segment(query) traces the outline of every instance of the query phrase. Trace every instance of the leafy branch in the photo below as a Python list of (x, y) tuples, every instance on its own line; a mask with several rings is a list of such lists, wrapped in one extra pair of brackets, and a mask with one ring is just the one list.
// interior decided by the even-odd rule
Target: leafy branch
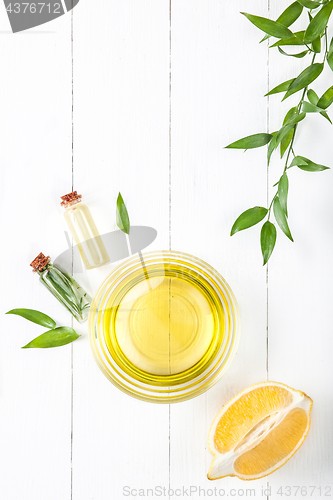
[(56, 321), (52, 318), (44, 313), (31, 309), (19, 308), (8, 311), (6, 314), (15, 315), (19, 316), (27, 320), (44, 327), (49, 328), (49, 330), (35, 338), (23, 347), (23, 349), (32, 348), (51, 348), (63, 346), (73, 342), (81, 336), (71, 327), (59, 326), (57, 327)]
[[(329, 87), (320, 98), (310, 86), (321, 74), (326, 64), (333, 72), (333, 38), (328, 44), (328, 23), (333, 10), (333, 0), (297, 0), (287, 7), (277, 19), (273, 20), (246, 13), (241, 13), (255, 26), (266, 34), (261, 41), (274, 39), (278, 39), (268, 47), (275, 48), (284, 56), (300, 58), (311, 57), (311, 62), (298, 76), (279, 84), (268, 92), (266, 96), (284, 93), (282, 101), (295, 94), (300, 93), (300, 98), (296, 106), (289, 109), (280, 128), (272, 133), (260, 133), (248, 136), (229, 144), (226, 148), (240, 149), (244, 150), (267, 146), (267, 161), (269, 165), (273, 153), (279, 149), (281, 159), (284, 159), (282, 174), (275, 186), (276, 190), (268, 207), (254, 207), (245, 211), (236, 219), (231, 230), (231, 235), (264, 221), (261, 231), (260, 239), (264, 265), (267, 263), (274, 249), (277, 236), (276, 224), (289, 239), (293, 241), (288, 221), (288, 201), (289, 181), (288, 174), (290, 169), (296, 167), (307, 172), (318, 172), (330, 168), (295, 153), (295, 139), (301, 122), (311, 113), (319, 114), (332, 124), (327, 110), (333, 102), (333, 86)], [(290, 28), (305, 12), (309, 23), (304, 30), (292, 32)], [(296, 47), (299, 52), (289, 52)]]

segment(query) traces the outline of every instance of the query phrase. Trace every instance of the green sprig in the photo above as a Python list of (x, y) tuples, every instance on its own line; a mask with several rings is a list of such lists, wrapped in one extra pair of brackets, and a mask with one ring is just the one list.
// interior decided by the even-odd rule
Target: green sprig
[(19, 316), (38, 325), (50, 328), (51, 329), (47, 331), (35, 338), (23, 347), (23, 349), (32, 348), (51, 348), (63, 346), (73, 342), (81, 336), (73, 329), (74, 328), (62, 326), (57, 327), (54, 319), (44, 313), (37, 310), (19, 308), (8, 311), (6, 314), (11, 314)]
[[(333, 9), (333, 0), (297, 0), (287, 7), (275, 21), (270, 19), (246, 13), (241, 13), (255, 26), (266, 34), (261, 41), (273, 38), (277, 39), (270, 43), (270, 48), (277, 48), (282, 55), (302, 58), (311, 55), (311, 61), (300, 74), (277, 85), (268, 92), (266, 96), (284, 93), (283, 101), (300, 92), (300, 98), (297, 104), (288, 111), (280, 128), (270, 133), (261, 133), (250, 135), (229, 144), (227, 148), (244, 150), (267, 146), (268, 166), (272, 155), (275, 151), (279, 149), (281, 159), (284, 158), (283, 169), (279, 181), (274, 184), (276, 191), (267, 208), (263, 207), (254, 207), (246, 210), (236, 219), (231, 231), (231, 235), (264, 221), (261, 231), (260, 240), (264, 266), (268, 262), (275, 246), (277, 234), (275, 223), (289, 239), (294, 242), (288, 220), (288, 197), (289, 187), (288, 170), (294, 167), (307, 172), (320, 172), (329, 168), (305, 157), (295, 153), (295, 139), (301, 122), (310, 114), (315, 113), (319, 114), (332, 123), (327, 111), (333, 103), (333, 86), (329, 87), (320, 98), (310, 86), (320, 77), (326, 65), (333, 71), (333, 39), (328, 43), (328, 25)], [(302, 31), (293, 32), (291, 27), (302, 14), (306, 14), (307, 24)], [(302, 47), (301, 52), (290, 53), (280, 47)], [(270, 220), (274, 216), (275, 222)]]

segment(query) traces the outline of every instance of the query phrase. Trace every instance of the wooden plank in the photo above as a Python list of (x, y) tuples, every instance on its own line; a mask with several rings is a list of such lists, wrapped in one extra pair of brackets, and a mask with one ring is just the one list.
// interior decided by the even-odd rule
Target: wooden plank
[[(168, 248), (169, 214), (168, 159), (169, 96), (168, 75), (169, 68), (168, 1), (102, 1), (99, 8), (94, 11), (88, 3), (83, 3), (74, 10), (74, 33), (75, 143), (75, 187), (83, 193), (93, 212), (101, 232), (106, 232), (115, 229), (115, 210), (117, 193), (121, 191), (127, 205), (133, 225), (147, 225), (157, 229), (158, 235), (150, 249)], [(135, 400), (117, 390), (102, 374), (93, 359), (87, 338), (74, 352), (74, 411), (73, 500), (121, 498), (124, 487), (137, 488), (168, 483), (169, 426), (168, 406), (150, 404)], [(99, 284), (115, 265), (111, 265), (96, 271)]]
[[(8, 32), (8, 20), (1, 16), (1, 32), (3, 75), (0, 92), (1, 120), (1, 181), (0, 210), (2, 233), (1, 275), (2, 287), (2, 313), (15, 307), (28, 307), (41, 310), (52, 316), (61, 324), (71, 324), (69, 313), (38, 283), (38, 277), (33, 275), (29, 264), (39, 251), (55, 256), (66, 248), (66, 241), (63, 234), (61, 218), (57, 205), (60, 194), (71, 187), (71, 89), (70, 16), (63, 16), (49, 25), (14, 35)], [(17, 317), (2, 316), (0, 359), (0, 403), (1, 407), (0, 430), (2, 473), (0, 479), (1, 498), (47, 500), (70, 500), (71, 373), (71, 347), (46, 350), (21, 350), (20, 347), (43, 332), (43, 328)]]
[[(172, 3), (172, 184), (172, 248), (189, 252), (209, 262), (227, 279), (234, 291), (239, 303), (242, 327), (240, 347), (232, 366), (219, 383), (205, 395), (181, 405), (171, 406), (171, 486), (197, 485), (207, 489), (215, 486), (229, 488), (236, 483), (231, 479), (213, 485), (205, 478), (210, 458), (206, 450), (208, 428), (217, 411), (229, 398), (250, 384), (266, 379), (266, 276), (261, 264), (258, 229), (229, 238), (230, 229), (236, 217), (244, 210), (252, 206), (266, 204), (265, 154), (263, 150), (250, 151), (244, 156), (242, 152), (223, 149), (227, 144), (243, 136), (266, 130), (266, 102), (258, 98), (266, 91), (267, 67), (267, 54), (265, 48), (258, 48), (256, 34), (239, 12), (247, 9), (247, 2), (190, 1), (180, 0)], [(251, 8), (266, 13), (266, 1), (255, 1)]]
[[(332, 337), (329, 325), (332, 321), (331, 297), (333, 273), (331, 263), (332, 232), (330, 228), (330, 215), (333, 209), (331, 192), (333, 185), (332, 176), (329, 171), (321, 173), (307, 173), (296, 168), (289, 172), (290, 189), (289, 200), (289, 222), (295, 241), (293, 245), (280, 231), (276, 250), (269, 267), (269, 378), (286, 383), (309, 394), (314, 399), (313, 421), (310, 433), (302, 448), (288, 464), (270, 478), (273, 499), (282, 498), (277, 493), (280, 487), (287, 491), (287, 486), (294, 485), (303, 488), (300, 492), (304, 498), (319, 497), (332, 482), (331, 466), (333, 458), (333, 432), (330, 423), (333, 406), (330, 384), (333, 372), (331, 360)], [(309, 115), (300, 127), (295, 143), (295, 152), (323, 164), (332, 165), (331, 152), (331, 127), (321, 116)], [(271, 86), (297, 75), (310, 63), (310, 57), (298, 60), (272, 53), (270, 59), (270, 74)], [(300, 98), (297, 93), (281, 105), (278, 99), (271, 99), (270, 106), (271, 127), (276, 129), (284, 113), (292, 106), (296, 105)], [(331, 74), (328, 69), (311, 87), (321, 95), (331, 84)], [(274, 172), (270, 184), (277, 180), (281, 171), (282, 162), (275, 158), (272, 168)], [(271, 17), (276, 17), (289, 3), (284, 1), (280, 6), (272, 5)], [(313, 492), (308, 486), (317, 486)]]

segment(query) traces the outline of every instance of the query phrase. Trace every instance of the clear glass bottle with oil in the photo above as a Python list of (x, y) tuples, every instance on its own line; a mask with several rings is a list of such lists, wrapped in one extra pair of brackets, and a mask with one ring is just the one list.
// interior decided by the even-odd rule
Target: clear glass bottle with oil
[(61, 204), (65, 209), (64, 216), (75, 243), (77, 245), (81, 258), (86, 269), (92, 269), (103, 265), (109, 262), (110, 258), (88, 207), (86, 204), (82, 203), (82, 196), (75, 191), (61, 197)]
[(75, 318), (79, 322), (81, 323), (87, 320), (91, 303), (91, 298), (73, 277), (57, 266), (52, 263), (50, 257), (40, 253), (31, 263), (30, 265), (39, 276), (40, 281)]

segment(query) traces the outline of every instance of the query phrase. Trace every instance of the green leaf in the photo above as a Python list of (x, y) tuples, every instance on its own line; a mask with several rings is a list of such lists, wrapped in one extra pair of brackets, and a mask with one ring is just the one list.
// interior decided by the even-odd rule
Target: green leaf
[(307, 96), (311, 104), (316, 105), (317, 105), (319, 98), (315, 91), (311, 89), (310, 88), (307, 92)]
[(301, 169), (308, 172), (317, 172), (326, 170), (331, 168), (320, 164), (318, 164), (307, 158), (302, 156), (296, 156), (293, 160), (290, 166), (296, 166)]
[(332, 123), (332, 122), (329, 116), (326, 111), (322, 111), (320, 114), (326, 119), (330, 122), (331, 125)]
[(333, 72), (333, 39), (332, 37), (330, 44), (327, 56), (327, 61), (330, 68)]
[(280, 202), (281, 207), (284, 212), (285, 212), (286, 216), (288, 216), (287, 203), (289, 184), (288, 178), (286, 173), (284, 173), (281, 177), (279, 182), (278, 185), (278, 195)]
[(306, 114), (305, 112), (301, 112), (303, 113), (298, 113), (291, 117), (286, 121), (286, 125), (290, 126), (295, 124), (301, 121), (305, 118)]
[(333, 71), (333, 51), (327, 54), (327, 61), (329, 66), (332, 71)]
[(278, 22), (283, 25), (288, 27), (292, 25), (300, 16), (303, 10), (303, 6), (300, 5), (299, 2), (296, 1), (286, 8), (278, 18), (277, 21)]
[(253, 226), (260, 222), (267, 214), (268, 210), (263, 207), (256, 206), (247, 210), (240, 215), (236, 220), (231, 230), (231, 236), (238, 232)]
[(298, 114), (298, 113), (294, 116), (289, 118), (289, 121), (281, 128), (277, 134), (276, 141), (277, 144), (280, 144), (280, 153), (281, 159), (291, 142), (295, 131), (295, 124), (304, 119), (305, 113)]
[(288, 111), (284, 118), (283, 123), (283, 125), (287, 124), (293, 117), (298, 115), (298, 110), (297, 106), (295, 106), (288, 110)]
[(268, 92), (265, 96), (271, 95), (283, 92), (288, 90), (291, 84), (294, 80), (295, 79), (291, 79), (281, 83)]
[[(294, 134), (295, 128), (293, 127), (289, 127), (289, 129), (287, 133), (283, 136), (280, 142), (280, 154), (281, 158), (282, 158), (291, 142)], [(291, 119), (297, 116), (298, 114), (298, 108), (296, 107), (292, 107), (287, 113), (283, 121), (283, 125), (285, 125), (289, 123)]]
[(302, 104), (302, 111), (305, 113), (310, 113), (321, 112), (323, 111), (322, 108), (318, 107), (318, 106), (308, 102), (304, 101)]
[(60, 327), (47, 331), (21, 348), (50, 348), (63, 346), (71, 343), (76, 340), (80, 337), (73, 328), (67, 327)]
[(50, 328), (55, 328), (56, 324), (55, 320), (43, 313), (39, 311), (31, 309), (22, 308), (19, 308), (8, 311), (6, 314), (11, 314), (20, 316), (32, 322), (45, 327)]
[(307, 50), (297, 53), (288, 53), (285, 51), (280, 47), (278, 47), (279, 52), (283, 55), (290, 57), (298, 58), (302, 58), (306, 56), (309, 52), (309, 50)]
[(263, 133), (259, 133), (257, 134), (251, 135), (238, 140), (226, 146), (226, 148), (245, 149), (251, 149), (261, 147), (269, 143), (272, 138), (272, 134)]
[(294, 127), (289, 125), (285, 125), (278, 131), (276, 139), (277, 144), (280, 144), (287, 139), (287, 138), (290, 134), (290, 132), (293, 132)]
[(331, 0), (329, 3), (322, 7), (320, 11), (314, 16), (307, 28), (305, 32), (304, 39), (305, 43), (313, 42), (316, 38), (321, 36), (326, 27), (333, 8), (333, 3)]
[(312, 43), (312, 50), (316, 53), (320, 53), (321, 51), (321, 37), (317, 37)]
[(318, 172), (326, 170), (330, 168), (325, 166), (313, 164), (309, 164), (307, 165), (300, 165), (297, 167), (303, 170), (303, 171), (312, 172)]
[[(301, 15), (303, 8), (298, 2), (294, 2), (284, 10), (280, 16), (278, 17), (277, 22), (287, 27), (291, 26), (299, 17)], [(269, 36), (270, 35), (266, 35), (263, 39), (262, 41), (266, 40)]]
[[(284, 120), (284, 124), (282, 128), (278, 132), (276, 138), (276, 143), (282, 145), (280, 149), (281, 157), (283, 156), (292, 139), (294, 132), (295, 125), (299, 122), (305, 118), (306, 114), (304, 113), (298, 113), (297, 108), (291, 108), (287, 114)], [(294, 114), (290, 113), (294, 112)], [(296, 109), (296, 113), (295, 110)]]
[(316, 79), (321, 73), (323, 69), (323, 63), (314, 63), (309, 66), (304, 70), (301, 73), (291, 84), (283, 99), (283, 100), (302, 89), (306, 87)]
[(273, 136), (268, 146), (267, 155), (268, 166), (270, 163), (271, 157), (273, 153), (278, 146), (279, 145), (277, 142), (277, 132), (273, 132), (272, 135)]
[(269, 144), (267, 153), (267, 157), (268, 165), (270, 164), (271, 157), (274, 151), (278, 148), (279, 144), (278, 140), (278, 132), (279, 131), (275, 132), (271, 142)]
[(315, 9), (321, 5), (320, 2), (312, 0), (298, 0), (298, 4), (299, 3), (303, 6), (309, 9)]
[(324, 109), (322, 108), (317, 105), (305, 101), (302, 105), (302, 111), (306, 113), (319, 113), (332, 124), (332, 122), (326, 111), (322, 110)]
[(303, 165), (299, 165), (298, 168), (302, 169), (303, 171), (312, 172), (318, 172), (323, 171), (329, 169), (329, 167), (324, 166), (310, 163), (312, 164)]
[(124, 233), (129, 234), (130, 232), (130, 222), (128, 212), (124, 201), (120, 192), (118, 195), (117, 201), (116, 220), (117, 225)]
[(304, 157), (299, 156), (295, 156), (292, 161), (290, 165), (290, 167), (302, 165), (307, 165), (307, 162)]
[(274, 215), (277, 222), (279, 226), (286, 236), (292, 241), (294, 241), (293, 240), (289, 227), (287, 220), (286, 214), (285, 213), (281, 206), (280, 201), (278, 196), (276, 196), (274, 200), (273, 207)]
[(323, 94), (319, 100), (317, 105), (321, 108), (326, 109), (333, 103), (333, 86), (331, 86), (331, 87), (327, 89), (325, 93)]
[(282, 139), (280, 143), (280, 157), (282, 158), (286, 152), (289, 146), (290, 145), (294, 135), (295, 127), (291, 127), (288, 131), (287, 133)]
[(303, 156), (299, 157), (297, 158), (299, 158), (305, 162), (305, 164), (301, 162), (300, 163), (298, 166), (297, 164), (298, 168), (299, 168), (305, 171), (312, 172), (317, 172), (326, 170), (331, 168), (320, 164), (318, 164), (305, 157), (301, 157)]
[(294, 46), (305, 45), (304, 42), (304, 36), (305, 32), (303, 31), (298, 31), (300, 32), (296, 32), (290, 37), (284, 38), (280, 40), (279, 40), (270, 46), (271, 48), (275, 47), (284, 46)]
[(262, 227), (260, 239), (261, 243), (261, 247), (263, 258), (263, 266), (267, 263), (274, 249), (276, 241), (277, 232), (274, 224), (267, 220)]
[(250, 22), (270, 36), (273, 36), (277, 38), (282, 38), (291, 37), (293, 34), (287, 27), (282, 24), (272, 20), (262, 17), (250, 14), (243, 12), (241, 12)]

